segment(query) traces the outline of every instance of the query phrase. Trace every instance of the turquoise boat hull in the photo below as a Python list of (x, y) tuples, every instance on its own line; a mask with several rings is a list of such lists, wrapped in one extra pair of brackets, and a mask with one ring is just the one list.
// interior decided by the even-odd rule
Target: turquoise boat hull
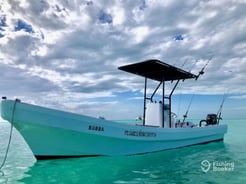
[(37, 159), (43, 159), (67, 157), (97, 156), (102, 155), (112, 156), (142, 154), (193, 145), (216, 141), (223, 140), (224, 135), (227, 131), (227, 125), (223, 124), (200, 127), (186, 128), (166, 128), (126, 124), (72, 113), (38, 106), (25, 103), (18, 101), (5, 99), (1, 103), (1, 114), (2, 118), (10, 122), (19, 132), (23, 137)]

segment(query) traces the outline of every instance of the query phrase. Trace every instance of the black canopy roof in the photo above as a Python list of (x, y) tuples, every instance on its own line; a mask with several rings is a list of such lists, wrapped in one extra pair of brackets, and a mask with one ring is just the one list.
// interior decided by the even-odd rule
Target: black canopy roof
[(148, 60), (146, 61), (128, 65), (122, 66), (117, 69), (119, 69), (128, 72), (145, 77), (153, 80), (160, 81), (169, 81), (192, 78), (196, 78), (197, 76), (189, 72), (185, 71), (181, 69), (168, 64), (160, 61), (161, 60), (151, 59), (153, 60)]

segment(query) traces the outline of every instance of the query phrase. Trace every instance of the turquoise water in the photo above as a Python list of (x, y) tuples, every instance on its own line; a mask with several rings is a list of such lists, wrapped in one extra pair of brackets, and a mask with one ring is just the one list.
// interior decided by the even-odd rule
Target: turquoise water
[[(176, 183), (236, 183), (241, 184), (246, 182), (246, 120), (228, 120), (228, 133), (226, 134), (224, 142), (216, 142), (208, 144), (194, 146), (143, 155), (131, 156), (109, 157), (100, 157), (82, 158), (64, 159), (41, 161), (36, 161), (27, 145), (17, 131), (14, 131), (12, 140), (7, 160), (5, 165), (0, 173), (0, 183), (9, 183), (14, 184), (25, 183), (29, 184), (56, 183), (62, 184), (63, 183), (93, 183), (138, 184), (160, 184), (167, 183), (171, 184)], [(0, 163), (2, 162), (8, 139), (10, 127), (8, 123), (0, 123)], [(215, 171), (213, 164), (222, 164), (224, 163), (230, 163), (229, 170), (224, 171), (225, 165), (220, 166), (221, 171)], [(206, 172), (201, 169), (201, 161), (207, 160), (211, 165), (210, 169)]]

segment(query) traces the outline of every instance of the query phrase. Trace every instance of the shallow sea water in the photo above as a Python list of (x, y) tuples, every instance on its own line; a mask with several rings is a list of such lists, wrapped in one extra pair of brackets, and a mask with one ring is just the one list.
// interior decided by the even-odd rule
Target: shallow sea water
[[(18, 184), (23, 183), (30, 184), (57, 183), (61, 184), (82, 183), (90, 183), (139, 184), (188, 183), (206, 183), (210, 184), (215, 183), (236, 183), (241, 184), (246, 182), (246, 120), (225, 120), (221, 123), (228, 123), (228, 131), (223, 142), (218, 142), (170, 150), (154, 153), (132, 156), (106, 157), (94, 157), (50, 160), (42, 161), (36, 161), (28, 147), (19, 133), (15, 129), (14, 131), (7, 160), (4, 166), (0, 172), (0, 183), (9, 183)], [(6, 148), (8, 140), (10, 128), (9, 124), (5, 122), (0, 122), (0, 163), (2, 162)], [(209, 169), (204, 162), (204, 161), (211, 164)]]

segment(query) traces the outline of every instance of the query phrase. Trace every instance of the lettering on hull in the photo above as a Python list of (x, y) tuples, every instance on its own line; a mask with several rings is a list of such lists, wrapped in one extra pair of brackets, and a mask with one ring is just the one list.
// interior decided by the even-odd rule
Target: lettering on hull
[(94, 131), (104, 131), (104, 127), (99, 126), (89, 125), (88, 129)]
[(125, 130), (124, 134), (127, 136), (131, 136), (144, 137), (156, 137), (156, 133), (154, 132), (145, 132), (140, 130), (140, 131)]

